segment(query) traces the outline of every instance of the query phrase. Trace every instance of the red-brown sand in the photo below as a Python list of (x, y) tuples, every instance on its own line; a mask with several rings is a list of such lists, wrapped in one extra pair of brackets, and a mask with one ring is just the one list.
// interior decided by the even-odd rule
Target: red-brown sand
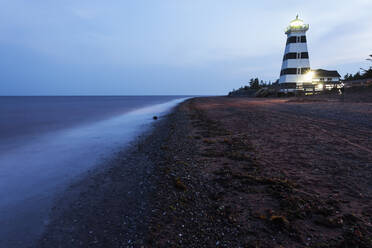
[(149, 246), (158, 247), (372, 247), (372, 103), (344, 102), (338, 100), (306, 101), (289, 101), (285, 99), (263, 99), (212, 97), (192, 99), (182, 104), (169, 119), (170, 130), (167, 140), (162, 146), (163, 153), (158, 165), (160, 177), (150, 231)]

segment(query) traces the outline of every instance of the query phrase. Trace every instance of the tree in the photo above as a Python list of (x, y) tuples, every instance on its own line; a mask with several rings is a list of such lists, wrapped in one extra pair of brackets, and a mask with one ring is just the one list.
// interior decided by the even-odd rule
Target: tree
[(362, 79), (362, 77), (360, 71), (358, 71), (353, 77), (354, 80), (358, 80)]
[(349, 80), (353, 80), (353, 78), (352, 74), (347, 73), (344, 77), (344, 80), (348, 81)]
[(249, 84), (250, 84), (250, 88), (253, 89), (258, 89), (259, 87), (259, 83), (258, 78), (255, 79), (251, 78)]
[[(353, 75), (348, 73), (344, 76), (344, 80), (346, 81), (353, 80), (358, 80), (372, 78), (372, 66), (370, 66), (369, 69), (365, 70), (367, 69), (360, 68), (361, 71), (362, 69), (362, 73), (359, 71)], [(370, 57), (365, 60), (372, 62), (372, 54), (368, 56)]]
[(372, 62), (372, 54), (368, 56), (371, 57), (366, 59), (367, 60), (371, 62)]
[(257, 78), (255, 78), (253, 82), (253, 87), (250, 87), (254, 89), (259, 89), (260, 88), (259, 79)]
[(372, 78), (372, 67), (370, 67), (370, 69), (366, 71), (363, 75), (364, 78)]

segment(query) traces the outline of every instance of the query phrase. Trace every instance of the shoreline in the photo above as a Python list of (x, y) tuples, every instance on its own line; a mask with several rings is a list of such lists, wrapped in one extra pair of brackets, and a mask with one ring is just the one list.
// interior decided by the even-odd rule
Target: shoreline
[(150, 199), (155, 189), (156, 176), (154, 172), (156, 164), (147, 157), (151, 154), (159, 152), (157, 144), (162, 140), (167, 115), (154, 122), (151, 127), (127, 145), (123, 150), (116, 153), (111, 158), (80, 176), (74, 183), (69, 186), (61, 196), (57, 197), (46, 229), (41, 237), (37, 242), (36, 247), (100, 247), (104, 246), (111, 247), (136, 247), (145, 243), (144, 237), (146, 237), (148, 219), (150, 207)]
[[(88, 188), (64, 215), (57, 219), (40, 242), (40, 247), (49, 247), (60, 244), (64, 247), (105, 247), (276, 247), (281, 245), (285, 247), (368, 247), (372, 244), (371, 209), (370, 205), (372, 192), (368, 180), (372, 175), (371, 154), (366, 151), (372, 148), (365, 134), (372, 132), (365, 124), (369, 117), (370, 105), (351, 104), (347, 106), (341, 103), (329, 102), (315, 103), (288, 102), (282, 99), (259, 100), (243, 98), (210, 97), (189, 99), (178, 105), (164, 118), (157, 121), (154, 128), (128, 150), (119, 154), (113, 164), (89, 178)], [(144, 191), (141, 197), (125, 198), (128, 192), (126, 180), (131, 175), (133, 192)], [(355, 108), (359, 109), (355, 113), (359, 118), (348, 118), (348, 113)], [(142, 185), (137, 179), (142, 178)]]
[[(29, 143), (21, 144), (17, 147), (1, 154), (0, 159), (2, 179), (0, 183), (0, 194), (2, 198), (0, 212), (0, 217), (2, 224), (0, 231), (0, 247), (20, 247), (35, 246), (35, 242), (39, 238), (48, 222), (48, 216), (54, 204), (71, 184), (93, 175), (86, 172), (101, 166), (107, 161), (114, 163), (110, 158), (123, 149), (140, 134), (148, 130), (153, 122), (152, 116), (156, 115), (163, 116), (183, 98), (170, 100), (155, 98), (144, 103), (147, 107), (137, 109), (105, 120), (87, 124), (82, 124), (73, 128), (66, 126), (65, 130), (41, 134)], [(65, 200), (58, 203), (66, 204), (79, 193), (74, 191), (65, 194)], [(134, 102), (127, 102), (128, 107), (132, 106)], [(113, 101), (112, 106), (118, 103)], [(68, 117), (73, 119), (74, 114)], [(158, 104), (159, 101), (167, 101)], [(74, 106), (71, 102), (69, 106)], [(110, 104), (105, 107), (110, 108)], [(116, 108), (120, 108), (120, 104)]]

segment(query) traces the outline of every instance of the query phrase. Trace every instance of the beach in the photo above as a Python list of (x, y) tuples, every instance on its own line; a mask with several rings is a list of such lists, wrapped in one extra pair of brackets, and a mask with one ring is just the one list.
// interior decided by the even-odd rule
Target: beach
[[(371, 247), (372, 228), (371, 224), (372, 162), (372, 103), (334, 100), (269, 99), (214, 97), (190, 99), (179, 105), (171, 114), (155, 123), (154, 130), (132, 145), (131, 150), (119, 155), (110, 166), (85, 180), (75, 200), (55, 218), (41, 241), (41, 247), (59, 246), (70, 247), (112, 247), (365, 247)], [(130, 190), (126, 179), (129, 175), (133, 180)]]
[(371, 247), (371, 197), (372, 149), (371, 103), (347, 103), (335, 101), (298, 102), (286, 99), (221, 98), (202, 98), (190, 100), (181, 106), (177, 115), (183, 121), (175, 121), (174, 126), (175, 134), (170, 136), (169, 144), (165, 144), (166, 154), (163, 165), (163, 173), (162, 188), (158, 202), (160, 209), (152, 224), (152, 239), (155, 243), (155, 247), (173, 247), (178, 245), (185, 247), (280, 247)]
[[(80, 181), (111, 163), (117, 153), (121, 153), (128, 148), (130, 143), (135, 141), (139, 135), (149, 130), (154, 121), (153, 116), (161, 117), (186, 98), (179, 96), (118, 96), (44, 97), (0, 97), (0, 131), (0, 247), (33, 247), (49, 223), (53, 205), (67, 204), (76, 193), (67, 189), (71, 185), (78, 185)], [(64, 200), (58, 201), (64, 195), (68, 195)], [(133, 178), (129, 177), (125, 180), (129, 181)]]

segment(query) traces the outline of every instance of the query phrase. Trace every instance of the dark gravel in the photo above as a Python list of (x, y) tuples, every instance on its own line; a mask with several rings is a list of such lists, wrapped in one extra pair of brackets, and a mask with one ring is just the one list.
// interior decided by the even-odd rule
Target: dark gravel
[(159, 147), (167, 133), (166, 121), (161, 119), (156, 121), (154, 132), (150, 132), (140, 137), (127, 149), (119, 153), (109, 161), (95, 170), (90, 172), (80, 180), (71, 186), (56, 203), (51, 216), (51, 220), (43, 236), (38, 243), (37, 247), (135, 247), (139, 247), (144, 243), (152, 204), (150, 200), (156, 189), (155, 158), (160, 151)]
[(180, 106), (170, 119), (170, 132), (162, 147), (162, 156), (158, 161), (159, 181), (154, 203), (147, 246), (152, 247), (332, 247), (372, 247), (372, 210), (371, 206), (372, 194), (371, 180), (372, 172), (372, 125), (371, 104), (356, 102), (332, 102), (324, 99), (320, 102), (289, 102), (284, 99), (261, 99), (212, 97), (191, 99)]

